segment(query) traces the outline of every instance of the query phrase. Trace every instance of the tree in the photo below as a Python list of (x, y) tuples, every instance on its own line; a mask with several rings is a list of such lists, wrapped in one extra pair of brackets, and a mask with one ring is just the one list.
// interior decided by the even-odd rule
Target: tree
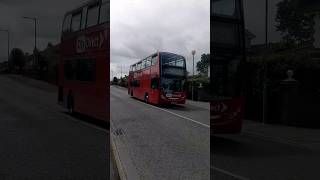
[(53, 47), (53, 45), (50, 41), (47, 45), (47, 47), (48, 49)]
[(11, 70), (16, 67), (20, 68), (19, 69), (19, 73), (21, 73), (23, 68), (25, 65), (25, 57), (24, 53), (21, 49), (17, 48), (13, 48), (11, 51), (9, 60), (9, 64), (10, 70)]
[(39, 78), (45, 80), (47, 79), (48, 67), (48, 63), (45, 57), (39, 53), (37, 57), (37, 64), (38, 68), (37, 69)]
[(201, 60), (199, 62), (198, 61), (196, 65), (197, 71), (201, 73), (202, 74), (203, 74), (207, 75), (208, 73), (208, 68), (210, 64), (210, 54), (202, 54), (201, 56)]
[(118, 78), (116, 77), (113, 78), (113, 83), (116, 84), (118, 83)]
[(312, 45), (314, 41), (313, 35), (314, 33), (314, 27), (315, 23), (314, 20), (314, 15), (306, 14), (300, 9), (299, 10), (299, 5), (297, 1), (291, 0), (283, 0), (277, 4), (278, 10), (277, 9), (277, 14), (275, 19), (278, 24), (276, 26), (276, 30), (281, 32), (283, 39), (286, 44), (308, 45)]

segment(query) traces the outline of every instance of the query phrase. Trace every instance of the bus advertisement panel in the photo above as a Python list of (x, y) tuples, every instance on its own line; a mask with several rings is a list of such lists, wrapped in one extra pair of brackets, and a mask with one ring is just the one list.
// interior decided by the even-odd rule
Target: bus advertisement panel
[(66, 13), (63, 24), (63, 29), (61, 39), (61, 58), (59, 64), (59, 90), (58, 101), (71, 112), (77, 112), (105, 121), (109, 121), (109, 67), (110, 60), (109, 53), (110, 46), (109, 35), (109, 0), (92, 0), (78, 8)]

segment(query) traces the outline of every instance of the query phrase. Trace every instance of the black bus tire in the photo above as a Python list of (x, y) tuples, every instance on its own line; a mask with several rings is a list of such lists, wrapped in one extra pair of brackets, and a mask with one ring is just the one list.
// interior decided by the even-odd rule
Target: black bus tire
[(148, 93), (145, 93), (144, 101), (147, 103), (149, 102), (149, 98)]
[(69, 94), (67, 98), (67, 109), (69, 114), (73, 114), (74, 112), (74, 98), (72, 94), (71, 95)]

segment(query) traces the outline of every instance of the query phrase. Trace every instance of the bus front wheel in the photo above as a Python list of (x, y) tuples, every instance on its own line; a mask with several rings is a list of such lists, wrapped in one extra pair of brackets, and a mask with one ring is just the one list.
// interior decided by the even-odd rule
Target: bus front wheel
[(69, 113), (72, 114), (73, 114), (74, 110), (74, 99), (72, 91), (69, 91), (67, 98), (67, 108)]

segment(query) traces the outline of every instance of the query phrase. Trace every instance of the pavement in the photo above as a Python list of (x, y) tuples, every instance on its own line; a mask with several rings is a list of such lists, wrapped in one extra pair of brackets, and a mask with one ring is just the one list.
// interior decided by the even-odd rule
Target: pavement
[(320, 130), (260, 123), (251, 121), (245, 121), (242, 133), (233, 135), (217, 135), (210, 138), (209, 133), (209, 113), (208, 104), (190, 101), (183, 105), (172, 106), (161, 108), (147, 104), (129, 97), (125, 89), (111, 86), (111, 127), (110, 136), (108, 131), (86, 122), (81, 119), (69, 116), (56, 102), (57, 98), (57, 88), (47, 83), (18, 76), (8, 75), (0, 75), (0, 180), (23, 179), (110, 179), (120, 179), (115, 171), (119, 170), (121, 179), (175, 179), (183, 179), (248, 180), (299, 180), (303, 179), (314, 180), (319, 180), (320, 144)]
[(303, 148), (315, 149), (319, 149), (320, 151), (320, 131), (319, 129), (305, 128), (301, 127), (289, 126), (273, 124), (264, 124), (259, 122), (251, 121), (245, 121), (245, 125), (243, 129), (243, 134), (245, 134), (259, 137), (273, 141), (283, 143), (290, 144), (295, 146), (299, 146)]
[(184, 105), (175, 105), (162, 108), (144, 103), (136, 99), (131, 98), (127, 93), (126, 89), (115, 86), (111, 86), (110, 107), (111, 105), (111, 141), (116, 152), (116, 159), (121, 179), (127, 179), (158, 180), (156, 179), (179, 180), (197, 179), (201, 180), (210, 179), (210, 153), (209, 110), (203, 107), (188, 103)]
[(211, 138), (211, 179), (218, 180), (268, 180), (300, 180), (302, 179), (315, 180), (319, 179), (320, 144), (320, 130), (271, 124), (264, 124), (252, 121), (245, 121), (242, 133), (234, 135), (217, 135)]
[(109, 153), (109, 132), (106, 130), (68, 115), (57, 103), (57, 88), (53, 85), (19, 76), (9, 75), (0, 75), (0, 180), (18, 180), (56, 179), (67, 180), (95, 179), (100, 180), (105, 179), (109, 179), (110, 160)]

